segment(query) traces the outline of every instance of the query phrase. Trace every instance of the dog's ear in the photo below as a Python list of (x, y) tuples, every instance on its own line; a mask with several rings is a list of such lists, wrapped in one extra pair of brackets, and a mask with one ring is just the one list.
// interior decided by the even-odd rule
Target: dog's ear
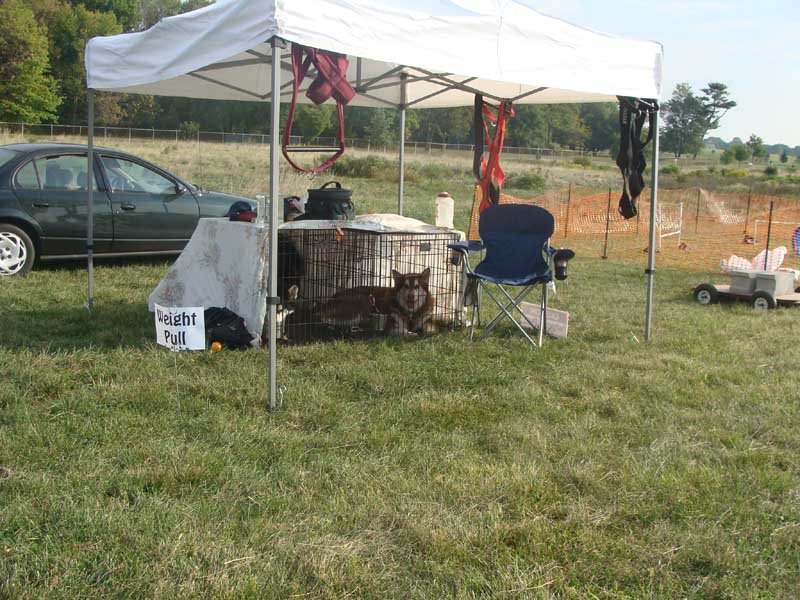
[(392, 269), (391, 273), (394, 280), (394, 283), (396, 287), (400, 287), (402, 284), (403, 278), (404, 276), (396, 270)]
[(426, 287), (428, 285), (430, 277), (430, 268), (426, 268), (420, 275), (420, 279)]

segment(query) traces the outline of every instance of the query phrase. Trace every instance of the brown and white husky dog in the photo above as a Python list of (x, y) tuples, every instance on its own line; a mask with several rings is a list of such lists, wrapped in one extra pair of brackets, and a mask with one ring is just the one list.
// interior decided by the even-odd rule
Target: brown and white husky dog
[(383, 315), (385, 319), (384, 332), (402, 336), (425, 332), (426, 325), (431, 321), (435, 301), (429, 290), (430, 269), (426, 268), (422, 273), (402, 274), (392, 269), (393, 287), (362, 286), (343, 290), (334, 295), (331, 299), (318, 309), (318, 318), (323, 322), (339, 327), (368, 327), (373, 314)]

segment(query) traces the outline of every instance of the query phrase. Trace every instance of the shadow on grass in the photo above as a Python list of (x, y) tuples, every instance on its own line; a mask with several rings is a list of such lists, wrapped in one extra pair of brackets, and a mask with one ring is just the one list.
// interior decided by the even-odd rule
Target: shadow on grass
[[(166, 269), (177, 259), (177, 255), (159, 255), (157, 256), (136, 256), (114, 257), (105, 258), (101, 257), (95, 257), (94, 263), (95, 267), (151, 266), (162, 266)], [(49, 261), (40, 261), (35, 264), (34, 268), (34, 272), (48, 272), (52, 273), (63, 272), (86, 271), (87, 267), (87, 261), (84, 257), (79, 259), (72, 259)]]
[(107, 349), (123, 347), (141, 347), (154, 339), (153, 317), (145, 304), (120, 303), (112, 306), (99, 306), (91, 313), (83, 306), (59, 306), (43, 309), (7, 309), (0, 314), (0, 348), (63, 351), (92, 348)]

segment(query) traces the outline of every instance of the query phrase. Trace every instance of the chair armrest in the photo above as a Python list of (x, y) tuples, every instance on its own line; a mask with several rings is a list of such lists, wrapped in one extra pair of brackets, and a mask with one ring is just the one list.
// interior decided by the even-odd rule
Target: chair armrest
[[(478, 240), (465, 240), (448, 244), (448, 248), (459, 253), (463, 258), (467, 273), (471, 273), (472, 271), (471, 265), (469, 259), (469, 254), (481, 252), (485, 247), (482, 241)], [(455, 257), (452, 262), (455, 266), (457, 263)]]
[(478, 240), (464, 240), (462, 241), (456, 242), (448, 244), (448, 248), (461, 252), (466, 253), (473, 253), (482, 251), (485, 247), (482, 241)]

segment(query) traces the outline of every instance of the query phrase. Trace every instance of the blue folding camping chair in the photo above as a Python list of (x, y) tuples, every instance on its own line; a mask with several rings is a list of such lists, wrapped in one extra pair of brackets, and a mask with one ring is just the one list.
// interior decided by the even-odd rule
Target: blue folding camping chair
[[(479, 225), (480, 242), (471, 241), (450, 245), (454, 249), (460, 251), (464, 256), (468, 282), (475, 286), (471, 323), (470, 340), (474, 334), (476, 308), (480, 311), (478, 299), (482, 288), (498, 306), (501, 312), (485, 328), (480, 339), (487, 337), (505, 317), (509, 318), (530, 343), (536, 348), (537, 344), (515, 317), (515, 312), (520, 315), (532, 329), (538, 329), (538, 347), (542, 346), (547, 314), (547, 286), (554, 280), (552, 259), (555, 252), (550, 247), (550, 239), (554, 230), (554, 218), (546, 209), (537, 206), (517, 204), (503, 204), (490, 206), (480, 214)], [(538, 283), (542, 285), (540, 312), (541, 327), (537, 327), (523, 312), (519, 305)], [(485, 256), (473, 270), (469, 265), (469, 253), (485, 249)], [(515, 296), (511, 295), (506, 287), (522, 288)], [(497, 296), (491, 292), (490, 283), (500, 292)]]

